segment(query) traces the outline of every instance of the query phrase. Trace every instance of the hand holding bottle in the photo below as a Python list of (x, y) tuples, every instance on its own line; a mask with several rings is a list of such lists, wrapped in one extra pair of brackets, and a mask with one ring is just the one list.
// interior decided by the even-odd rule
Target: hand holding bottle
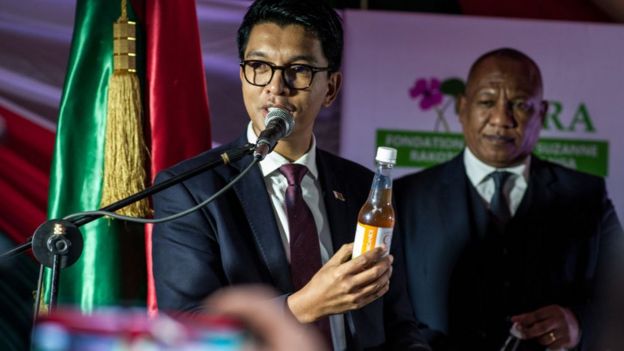
[(386, 246), (377, 248), (351, 260), (351, 253), (353, 249), (353, 243), (342, 246), (330, 260), (315, 274), (306, 286), (287, 298), (287, 302), (290, 310), (300, 322), (305, 323), (313, 322), (322, 317), (361, 308), (382, 296), (388, 291), (392, 269), (393, 255), (388, 255)]

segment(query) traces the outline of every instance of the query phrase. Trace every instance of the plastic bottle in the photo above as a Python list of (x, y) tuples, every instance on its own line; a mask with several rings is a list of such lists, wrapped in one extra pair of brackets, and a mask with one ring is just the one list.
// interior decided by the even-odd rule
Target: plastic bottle
[(385, 244), (389, 252), (390, 248), (395, 220), (394, 210), (392, 206), (392, 179), (390, 175), (391, 170), (396, 162), (397, 149), (386, 147), (378, 147), (375, 159), (376, 161), (376, 173), (374, 177), (368, 199), (359, 212), (352, 256), (354, 258), (383, 244)]

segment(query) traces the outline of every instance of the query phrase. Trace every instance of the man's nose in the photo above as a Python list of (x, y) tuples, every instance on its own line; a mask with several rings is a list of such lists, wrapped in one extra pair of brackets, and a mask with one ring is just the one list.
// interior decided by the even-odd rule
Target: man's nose
[(271, 94), (276, 95), (283, 95), (288, 88), (286, 84), (285, 85), (284, 73), (282, 69), (275, 69), (273, 76), (271, 80), (267, 86), (267, 88)]
[(515, 117), (512, 104), (506, 101), (498, 101), (491, 114), (488, 123), (494, 126), (498, 127), (509, 128), (513, 128), (517, 125), (517, 121)]

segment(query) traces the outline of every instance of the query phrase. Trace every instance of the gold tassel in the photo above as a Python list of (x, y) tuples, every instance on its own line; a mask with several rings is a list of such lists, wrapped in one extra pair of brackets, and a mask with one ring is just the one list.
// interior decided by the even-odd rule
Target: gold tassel
[[(113, 58), (114, 70), (109, 83), (104, 165), (104, 176), (101, 205), (105, 206), (145, 189), (147, 149), (143, 135), (142, 114), (142, 109), (139, 80), (136, 74), (136, 23), (127, 20), (126, 5), (126, 0), (122, 0), (122, 9), (120, 19), (113, 25), (114, 39), (114, 54)], [(145, 199), (118, 210), (121, 214), (145, 217), (149, 212), (149, 202)]]

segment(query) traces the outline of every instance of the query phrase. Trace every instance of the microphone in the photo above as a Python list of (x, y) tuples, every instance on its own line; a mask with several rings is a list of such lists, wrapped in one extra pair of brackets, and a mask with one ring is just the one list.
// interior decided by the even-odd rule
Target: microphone
[(281, 139), (291, 134), (294, 128), (294, 119), (290, 113), (284, 109), (272, 107), (273, 108), (269, 108), (269, 112), (265, 118), (265, 129), (261, 132), (256, 144), (254, 152), (254, 157), (263, 160), (266, 156), (269, 153), (273, 150), (279, 139)]

